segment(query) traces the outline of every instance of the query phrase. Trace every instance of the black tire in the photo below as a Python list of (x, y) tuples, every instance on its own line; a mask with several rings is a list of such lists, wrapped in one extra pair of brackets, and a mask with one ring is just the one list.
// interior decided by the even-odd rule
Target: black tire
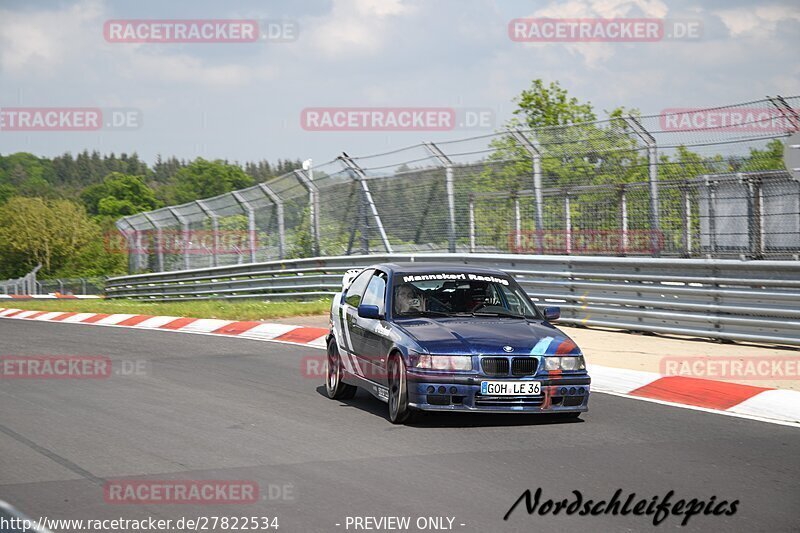
[(342, 372), (343, 374), (341, 359), (335, 339), (331, 339), (328, 344), (325, 377), (326, 392), (329, 398), (340, 400), (353, 398), (357, 391), (357, 387), (342, 382)]
[(406, 367), (402, 357), (396, 354), (390, 356), (388, 367), (389, 401), (389, 419), (394, 424), (403, 424), (411, 421), (414, 413), (410, 408), (408, 404), (408, 397)]

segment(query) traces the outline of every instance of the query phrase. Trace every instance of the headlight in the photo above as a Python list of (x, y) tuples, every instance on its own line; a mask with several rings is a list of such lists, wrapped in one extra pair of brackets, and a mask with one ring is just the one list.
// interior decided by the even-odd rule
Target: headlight
[(545, 370), (552, 371), (562, 370), (566, 371), (583, 370), (585, 369), (585, 362), (583, 356), (554, 356), (556, 357), (547, 356), (545, 359)]
[(472, 360), (471, 356), (452, 356), (430, 355), (420, 355), (419, 359), (416, 366), (418, 368), (438, 370), (452, 370), (467, 371), (472, 369)]

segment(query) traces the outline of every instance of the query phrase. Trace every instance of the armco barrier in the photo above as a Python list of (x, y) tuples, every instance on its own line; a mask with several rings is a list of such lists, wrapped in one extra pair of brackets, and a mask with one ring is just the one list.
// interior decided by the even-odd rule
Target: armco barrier
[(559, 305), (562, 309), (561, 323), (731, 340), (800, 345), (800, 262), (591, 257), (527, 256), (504, 254), (392, 254), (384, 255), (321, 257), (109, 278), (106, 288), (107, 298), (129, 298), (162, 301), (233, 298), (292, 299), (311, 299), (333, 295), (340, 287), (341, 277), (346, 269), (383, 262), (442, 262), (500, 268), (512, 274), (534, 300)]

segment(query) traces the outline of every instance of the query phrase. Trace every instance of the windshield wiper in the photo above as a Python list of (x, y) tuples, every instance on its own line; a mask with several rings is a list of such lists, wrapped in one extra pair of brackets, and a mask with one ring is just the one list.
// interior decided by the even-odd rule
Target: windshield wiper
[(400, 314), (397, 315), (400, 317), (404, 317), (427, 316), (442, 316), (446, 317), (453, 316), (449, 313), (429, 310), (424, 311), (418, 310), (420, 311), (411, 311)]
[(523, 315), (509, 312), (493, 311), (477, 311), (472, 313), (471, 312), (472, 316), (496, 316), (518, 318), (527, 318)]

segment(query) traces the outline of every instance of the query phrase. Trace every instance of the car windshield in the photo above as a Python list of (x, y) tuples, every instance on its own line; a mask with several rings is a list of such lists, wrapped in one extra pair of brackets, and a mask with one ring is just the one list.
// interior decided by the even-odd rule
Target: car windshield
[(472, 273), (427, 272), (425, 273), (399, 274), (395, 278), (393, 290), (393, 314), (398, 317), (429, 316), (476, 316), (525, 318), (538, 319), (539, 315), (527, 296), (517, 284), (509, 276)]

